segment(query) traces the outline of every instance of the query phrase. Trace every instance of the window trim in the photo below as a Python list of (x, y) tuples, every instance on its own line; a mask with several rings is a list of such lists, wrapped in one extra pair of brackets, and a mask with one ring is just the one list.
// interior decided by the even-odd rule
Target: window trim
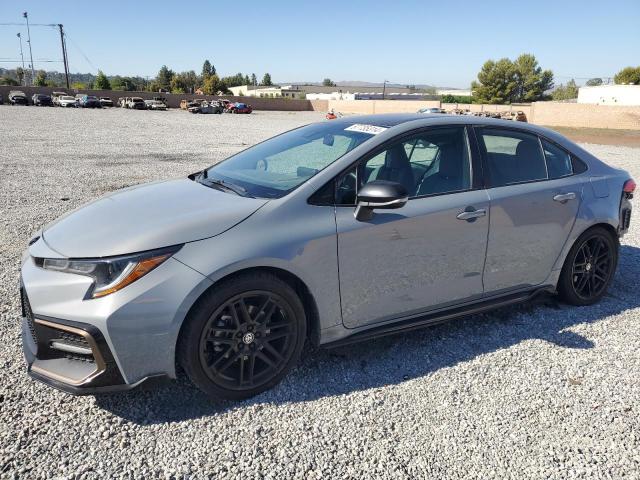
[[(498, 188), (531, 183), (538, 183), (544, 181), (551, 181), (584, 174), (589, 171), (590, 168), (588, 163), (584, 161), (578, 156), (557, 142), (549, 138), (542, 134), (511, 126), (498, 126), (483, 124), (471, 126), (475, 137), (478, 150), (482, 160), (484, 189)], [(477, 130), (486, 129), (495, 129), (511, 131), (533, 135), (538, 137), (541, 146), (547, 172), (547, 178), (543, 179), (520, 182), (499, 186), (492, 186), (490, 181), (489, 168), (486, 149), (483, 142), (479, 140), (480, 134)], [(546, 141), (566, 152), (572, 159), (572, 174), (552, 179), (548, 178), (548, 168), (546, 165), (546, 156), (542, 147), (542, 140)], [(574, 159), (584, 165), (584, 171), (576, 173), (574, 170), (573, 165)]]
[[(454, 194), (483, 189), (485, 188), (482, 181), (483, 169), (482, 161), (473, 130), (473, 125), (467, 124), (446, 124), (444, 125), (435, 125), (416, 128), (399, 134), (365, 153), (352, 162), (339, 173), (316, 190), (309, 198), (307, 203), (318, 206), (351, 207), (358, 206), (355, 204), (339, 204), (336, 202), (337, 188), (339, 180), (362, 162), (365, 162), (381, 153), (394, 144), (425, 132), (450, 128), (462, 128), (465, 135), (467, 146), (469, 164), (470, 188), (461, 190), (409, 197), (409, 201), (438, 196)], [(333, 183), (333, 203), (327, 204), (313, 201), (313, 197), (320, 191), (324, 189), (329, 183)], [(356, 171), (356, 185), (358, 185), (359, 168)]]
[[(554, 142), (552, 142), (542, 136), (538, 136), (542, 149), (545, 160), (545, 164), (547, 164), (547, 174), (548, 180), (554, 180), (561, 179), (576, 175), (574, 171), (573, 164), (573, 159), (574, 155)], [(543, 141), (548, 143), (553, 146), (559, 149), (567, 155), (569, 159), (571, 168), (571, 173), (557, 177), (553, 178), (549, 178), (548, 165), (547, 156), (545, 152)]]

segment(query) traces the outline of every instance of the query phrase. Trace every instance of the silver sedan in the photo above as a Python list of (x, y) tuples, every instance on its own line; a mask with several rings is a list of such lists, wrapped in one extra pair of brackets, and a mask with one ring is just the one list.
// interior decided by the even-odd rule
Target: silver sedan
[(178, 363), (196, 385), (213, 397), (239, 400), (275, 386), (299, 360), (305, 340), (318, 345), (339, 345), (406, 330), (523, 301), (542, 293), (558, 294), (567, 304), (580, 305), (595, 303), (606, 293), (618, 263), (619, 238), (629, 229), (634, 182), (625, 171), (613, 169), (554, 131), (530, 125), (483, 118), (415, 114), (348, 117), (298, 128), (258, 144), (188, 178), (137, 186), (111, 193), (53, 222), (33, 237), (23, 258), (20, 281), (23, 310), (23, 342), (29, 375), (52, 386), (76, 394), (128, 389), (154, 378), (175, 378)]

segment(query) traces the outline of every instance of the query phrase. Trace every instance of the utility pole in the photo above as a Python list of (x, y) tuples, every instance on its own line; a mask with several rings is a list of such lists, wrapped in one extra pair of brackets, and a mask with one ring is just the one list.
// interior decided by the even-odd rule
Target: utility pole
[(385, 98), (386, 84), (388, 81), (389, 80), (384, 80), (383, 85), (382, 99), (384, 100)]
[(28, 39), (27, 41), (29, 45), (30, 57), (31, 63), (30, 68), (31, 66), (31, 85), (33, 86), (35, 78), (35, 73), (33, 61), (32, 50), (31, 44), (30, 33), (28, 17), (27, 11), (23, 12), (23, 16), (26, 20), (28, 35)]
[(22, 64), (22, 68), (23, 74), (22, 72), (23, 77), (22, 80), (26, 87), (25, 67), (23, 52), (21, 36), (21, 33), (17, 33), (17, 37), (19, 38), (20, 48), (20, 52)]
[(60, 33), (61, 42), (63, 57), (63, 61), (65, 70), (66, 84), (67, 89), (70, 89), (69, 78), (68, 63), (65, 38), (64, 37), (63, 26), (62, 24), (58, 24), (59, 29)]

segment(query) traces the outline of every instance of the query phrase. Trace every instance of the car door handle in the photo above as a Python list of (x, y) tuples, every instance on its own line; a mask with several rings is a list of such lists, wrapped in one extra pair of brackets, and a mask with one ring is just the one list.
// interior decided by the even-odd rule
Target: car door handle
[(570, 192), (568, 193), (562, 194), (558, 194), (553, 197), (553, 200), (557, 202), (564, 203), (565, 203), (570, 200), (574, 200), (576, 198), (576, 194), (574, 192)]
[(471, 210), (469, 206), (465, 210), (457, 215), (457, 219), (462, 220), (470, 221), (476, 218), (481, 217), (486, 215), (486, 210), (484, 209)]

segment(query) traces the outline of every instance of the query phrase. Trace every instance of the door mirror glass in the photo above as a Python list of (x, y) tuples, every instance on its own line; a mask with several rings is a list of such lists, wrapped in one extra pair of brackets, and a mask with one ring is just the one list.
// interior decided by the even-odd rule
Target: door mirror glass
[(362, 221), (371, 220), (374, 209), (395, 209), (403, 207), (407, 203), (409, 194), (404, 186), (397, 182), (381, 180), (375, 180), (364, 185), (357, 194), (357, 206), (355, 212), (355, 216), (357, 220)]

